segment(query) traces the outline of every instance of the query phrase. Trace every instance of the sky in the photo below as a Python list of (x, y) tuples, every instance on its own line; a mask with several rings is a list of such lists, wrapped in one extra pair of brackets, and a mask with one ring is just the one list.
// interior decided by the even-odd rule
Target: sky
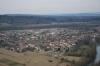
[(91, 13), (100, 12), (100, 0), (0, 0), (0, 14), (54, 14), (69, 13)]

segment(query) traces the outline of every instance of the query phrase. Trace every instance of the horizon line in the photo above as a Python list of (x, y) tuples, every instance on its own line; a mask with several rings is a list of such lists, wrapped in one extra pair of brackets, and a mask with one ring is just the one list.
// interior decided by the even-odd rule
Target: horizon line
[(52, 13), (48, 13), (44, 14), (45, 13), (42, 14), (38, 13), (34, 14), (36, 13), (8, 13), (0, 14), (1, 15), (59, 15), (70, 14), (68, 15), (73, 14), (100, 14), (100, 12), (81, 12), (73, 13), (69, 13), (65, 12), (67, 13), (54, 13), (56, 14)]

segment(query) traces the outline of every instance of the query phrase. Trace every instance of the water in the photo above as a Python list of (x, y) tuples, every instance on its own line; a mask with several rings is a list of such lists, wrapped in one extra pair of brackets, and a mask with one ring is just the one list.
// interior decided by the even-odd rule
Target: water
[(94, 62), (97, 63), (99, 60), (100, 62), (100, 45), (97, 45), (96, 50), (97, 52), (96, 57)]
[(94, 61), (95, 62), (93, 62), (87, 65), (87, 66), (91, 66), (91, 64), (95, 63), (94, 64), (99, 62), (100, 60), (100, 45), (97, 44), (96, 49), (96, 53), (97, 51), (96, 57)]

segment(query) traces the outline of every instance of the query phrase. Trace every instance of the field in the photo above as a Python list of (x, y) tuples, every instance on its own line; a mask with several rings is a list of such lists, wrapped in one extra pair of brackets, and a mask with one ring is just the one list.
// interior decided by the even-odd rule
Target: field
[(28, 52), (22, 53), (18, 53), (6, 50), (1, 48), (0, 51), (0, 66), (42, 66), (40, 65), (45, 66), (56, 66), (57, 65), (59, 61), (55, 58), (44, 55), (38, 53)]
[(1, 48), (0, 49), (0, 66), (42, 66), (40, 65), (45, 66), (64, 66), (68, 65), (69, 66), (73, 66), (74, 65), (75, 66), (75, 63), (80, 63), (78, 62), (83, 63), (84, 63), (83, 59), (84, 60), (86, 59), (83, 57), (67, 56), (61, 57), (55, 57), (47, 56), (46, 54), (42, 53), (41, 54), (36, 52), (29, 52), (29, 51), (22, 53), (18, 53), (11, 51)]

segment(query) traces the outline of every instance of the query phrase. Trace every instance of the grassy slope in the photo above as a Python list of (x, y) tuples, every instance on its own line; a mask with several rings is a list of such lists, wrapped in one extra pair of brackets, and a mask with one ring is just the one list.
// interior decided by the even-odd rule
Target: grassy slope
[[(9, 64), (9, 60), (11, 64), (17, 63), (18, 64), (20, 65), (18, 66), (42, 66), (40, 65), (45, 66), (56, 66), (58, 62), (58, 60), (52, 57), (44, 56), (46, 55), (41, 55), (37, 53), (28, 52), (22, 53), (17, 53), (9, 51), (4, 49), (0, 49), (0, 64), (4, 65), (3, 64), (5, 65), (3, 66), (12, 66), (10, 65)], [(47, 61), (49, 60), (52, 60), (52, 62)], [(17, 65), (12, 65), (15, 66)], [(8, 61), (7, 62), (7, 60), (8, 60)]]

